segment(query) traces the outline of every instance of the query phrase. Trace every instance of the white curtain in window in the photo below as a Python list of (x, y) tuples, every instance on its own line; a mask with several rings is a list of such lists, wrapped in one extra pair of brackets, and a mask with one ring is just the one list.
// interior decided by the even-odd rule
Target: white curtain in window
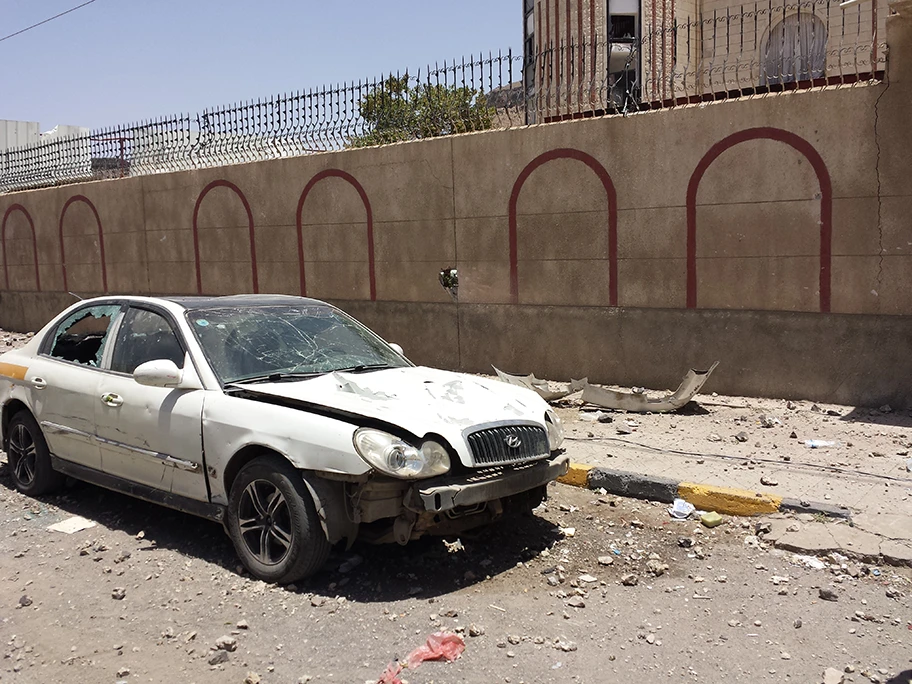
[(824, 23), (816, 16), (808, 12), (791, 14), (771, 28), (764, 50), (762, 64), (761, 84), (766, 85), (808, 80), (819, 78), (825, 76), (827, 31)]

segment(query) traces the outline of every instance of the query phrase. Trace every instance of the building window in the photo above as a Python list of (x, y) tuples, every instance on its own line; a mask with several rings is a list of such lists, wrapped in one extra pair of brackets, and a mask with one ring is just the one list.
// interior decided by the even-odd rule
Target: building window
[(761, 85), (769, 85), (811, 80), (824, 77), (826, 68), (826, 53), (827, 29), (822, 20), (814, 15), (806, 12), (788, 16), (771, 28), (762, 55), (762, 64)]
[(636, 15), (624, 15), (614, 14), (610, 16), (609, 36), (611, 40), (615, 42), (622, 41), (633, 41), (636, 36)]

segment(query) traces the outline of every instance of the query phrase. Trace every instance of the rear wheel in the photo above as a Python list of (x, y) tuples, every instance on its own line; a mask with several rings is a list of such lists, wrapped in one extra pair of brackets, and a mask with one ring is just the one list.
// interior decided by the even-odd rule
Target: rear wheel
[(238, 555), (247, 569), (260, 580), (284, 584), (297, 581), (315, 573), (325, 562), (329, 555), (330, 545), (319, 522), (312, 498), (299, 471), (279, 457), (259, 457), (244, 466), (238, 474), (231, 488), (227, 518), (227, 528)]
[(7, 454), (10, 472), (17, 490), (30, 496), (36, 496), (52, 493), (60, 489), (65, 482), (65, 476), (53, 470), (48, 446), (37, 422), (29, 412), (23, 410), (13, 416), (8, 425), (9, 442)]

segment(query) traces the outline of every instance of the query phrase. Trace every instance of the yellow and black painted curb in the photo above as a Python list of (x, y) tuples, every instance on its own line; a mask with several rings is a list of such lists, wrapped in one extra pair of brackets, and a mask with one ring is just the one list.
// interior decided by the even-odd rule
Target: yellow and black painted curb
[(786, 511), (796, 511), (821, 514), (833, 517), (850, 518), (850, 512), (847, 508), (828, 504), (795, 500), (768, 493), (681, 481), (655, 476), (648, 476), (630, 472), (596, 467), (572, 462), (568, 473), (557, 480), (562, 483), (592, 489), (603, 489), (613, 495), (671, 503), (677, 498), (684, 499), (700, 510), (713, 511), (729, 515), (748, 516)]

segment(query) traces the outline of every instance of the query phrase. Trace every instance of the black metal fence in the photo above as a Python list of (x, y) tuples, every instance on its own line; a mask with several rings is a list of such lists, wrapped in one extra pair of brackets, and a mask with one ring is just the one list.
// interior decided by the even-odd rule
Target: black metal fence
[(888, 11), (885, 0), (875, 0), (840, 8), (836, 2), (754, 3), (709, 12), (648, 31), (641, 37), (611, 35), (610, 29), (588, 42), (540, 45), (538, 53), (524, 57), (508, 51), (475, 56), (370, 80), (299, 91), (209, 109), (91, 131), (86, 135), (50, 140), (0, 152), (0, 192), (232, 164), (581, 117), (628, 113), (733, 97), (755, 97), (782, 90), (849, 85), (882, 78), (886, 54), (882, 28)]

